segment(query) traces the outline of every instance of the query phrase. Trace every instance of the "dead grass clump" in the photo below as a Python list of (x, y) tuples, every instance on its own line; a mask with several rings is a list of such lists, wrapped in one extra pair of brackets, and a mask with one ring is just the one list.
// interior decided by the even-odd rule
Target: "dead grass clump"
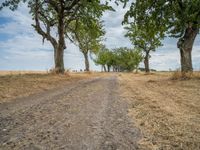
[(156, 73), (150, 72), (144, 72), (144, 75), (154, 75)]
[(196, 79), (200, 79), (200, 72), (199, 71), (189, 72), (182, 72), (178, 70), (174, 72), (173, 73), (171, 77), (172, 80), (183, 80)]
[(70, 73), (68, 72), (64, 72), (64, 74), (66, 77), (70, 77)]
[(54, 68), (51, 69), (47, 71), (49, 73), (47, 74), (56, 75), (62, 75), (60, 76), (64, 75), (66, 77), (70, 77), (70, 70), (68, 69), (65, 70), (63, 74), (62, 73), (58, 73), (58, 71)]
[(55, 75), (56, 73), (57, 75), (57, 70), (54, 68), (50, 68), (52, 69), (49, 69), (48, 73), (51, 74)]
[(147, 82), (152, 83), (157, 82), (154, 80), (150, 80), (152, 79), (148, 80)]
[(122, 75), (122, 73), (120, 73), (117, 75), (121, 77)]
[(195, 76), (193, 72), (182, 72), (178, 70), (176, 71), (174, 71), (171, 77), (172, 80), (186, 80), (194, 78)]
[(193, 78), (196, 79), (200, 79), (200, 71), (195, 71), (197, 72), (193, 72)]
[(83, 73), (89, 74), (93, 74), (95, 72), (90, 71), (86, 71)]

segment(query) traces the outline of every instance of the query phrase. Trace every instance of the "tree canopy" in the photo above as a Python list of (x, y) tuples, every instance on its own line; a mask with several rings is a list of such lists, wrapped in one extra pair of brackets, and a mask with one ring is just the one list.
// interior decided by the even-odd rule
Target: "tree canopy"
[[(138, 68), (139, 64), (142, 60), (143, 59), (141, 51), (137, 49), (132, 49), (125, 47), (116, 48), (111, 50), (110, 50), (105, 47), (103, 47), (99, 52), (97, 55), (96, 60), (95, 58), (95, 63), (103, 66), (104, 68), (104, 71), (110, 71), (111, 66), (113, 69), (113, 71), (132, 71)], [(105, 69), (106, 65), (107, 67), (107, 69)]]
[(12, 10), (16, 10), (20, 2), (28, 3), (28, 7), (30, 8), (30, 13), (32, 17), (35, 22), (32, 26), (34, 27), (38, 34), (40, 34), (43, 38), (43, 43), (45, 39), (49, 41), (52, 45), (54, 49), (55, 71), (58, 73), (64, 73), (64, 59), (63, 61), (64, 54), (64, 50), (66, 47), (65, 38), (70, 38), (71, 32), (68, 32), (72, 22), (78, 23), (77, 20), (81, 20), (82, 23), (87, 26), (91, 25), (93, 20), (102, 16), (104, 11), (113, 9), (109, 6), (107, 2), (103, 3), (99, 0), (62, 0), (4, 0), (0, 5), (0, 10), (4, 7), (8, 7)]
[(73, 23), (72, 26), (72, 38), (76, 45), (78, 45), (78, 46), (80, 50), (83, 54), (85, 59), (85, 70), (88, 71), (89, 71), (89, 63), (88, 54), (97, 53), (101, 45), (101, 42), (105, 33), (102, 23), (100, 20), (100, 18), (92, 18), (90, 19), (90, 23), (91, 24), (87, 25), (81, 20), (77, 20), (74, 25)]
[[(200, 24), (200, 10), (199, 8), (200, 4), (200, 0), (160, 0), (155, 2), (154, 0), (135, 0), (131, 5), (124, 18), (124, 22), (133, 22), (137, 24), (137, 28), (144, 30), (150, 30), (147, 36), (151, 37), (151, 35), (157, 35), (158, 33), (160, 37), (169, 36), (179, 38), (177, 45), (180, 50), (181, 56), (181, 68), (183, 72), (188, 71), (192, 71), (191, 53), (194, 41), (196, 36), (199, 32)], [(155, 33), (156, 30), (156, 34)]]
[(125, 28), (127, 31), (125, 35), (125, 36), (129, 38), (132, 43), (135, 47), (135, 48), (140, 49), (143, 51), (144, 55), (144, 59), (145, 71), (148, 72), (150, 71), (149, 64), (150, 53), (151, 51), (155, 51), (157, 47), (161, 46), (162, 45), (161, 42), (162, 37), (160, 36), (159, 32), (158, 32), (155, 30), (152, 31), (152, 28), (149, 27), (154, 26), (155, 26), (154, 22), (152, 20), (151, 24), (148, 24), (148, 27), (144, 26), (143, 28), (139, 27), (136, 23), (129, 23)]

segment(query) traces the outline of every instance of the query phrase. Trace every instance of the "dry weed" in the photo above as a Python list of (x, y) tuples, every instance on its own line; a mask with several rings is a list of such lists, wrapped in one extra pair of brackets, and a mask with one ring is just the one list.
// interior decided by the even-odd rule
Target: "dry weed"
[(182, 72), (178, 70), (176, 72), (175, 70), (172, 74), (171, 79), (174, 80), (181, 80), (196, 79), (200, 79), (200, 72)]

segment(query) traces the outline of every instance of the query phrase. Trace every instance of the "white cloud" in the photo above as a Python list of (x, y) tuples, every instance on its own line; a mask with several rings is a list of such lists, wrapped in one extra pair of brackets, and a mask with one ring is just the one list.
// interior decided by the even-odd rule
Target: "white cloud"
[(105, 37), (106, 37), (105, 45), (109, 48), (124, 47), (131, 47), (131, 43), (128, 39), (124, 37), (125, 31), (123, 26), (122, 25), (123, 17), (126, 12), (128, 8), (123, 8), (122, 6), (118, 6), (113, 3), (111, 3), (111, 4), (116, 11), (108, 11), (103, 15), (102, 19), (105, 20), (105, 25), (106, 33)]

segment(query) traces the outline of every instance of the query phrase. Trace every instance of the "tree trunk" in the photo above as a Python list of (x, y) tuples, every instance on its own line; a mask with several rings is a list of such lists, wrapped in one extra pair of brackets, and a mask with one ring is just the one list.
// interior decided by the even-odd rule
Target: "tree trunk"
[(105, 65), (103, 65), (104, 71), (105, 72), (107, 72)]
[(88, 57), (88, 53), (83, 53), (85, 60), (85, 71), (90, 71), (89, 68), (89, 62)]
[(114, 65), (113, 68), (113, 72), (116, 72), (116, 69)]
[(64, 54), (64, 49), (59, 46), (58, 47), (55, 52), (56, 52), (54, 60), (55, 60), (55, 72), (58, 73), (64, 73), (64, 62), (63, 58)]
[(107, 67), (108, 72), (110, 72), (110, 66), (108, 64)]
[(193, 71), (192, 60), (192, 49), (194, 42), (195, 39), (197, 34), (198, 34), (198, 29), (196, 29), (198, 28), (188, 27), (185, 32), (184, 36), (178, 40), (177, 46), (180, 50), (180, 54), (181, 70), (183, 72), (191, 72)]
[(64, 53), (64, 49), (66, 48), (65, 44), (64, 33), (65, 26), (64, 28), (64, 7), (62, 1), (63, 0), (60, 0), (61, 2), (60, 1), (61, 5), (61, 9), (59, 10), (58, 21), (58, 34), (59, 36), (58, 41), (58, 45), (56, 49), (55, 62), (55, 72), (58, 73), (64, 73), (64, 59), (63, 61)]
[(145, 68), (145, 72), (148, 73), (150, 72), (149, 65), (149, 51), (145, 51), (144, 64)]

